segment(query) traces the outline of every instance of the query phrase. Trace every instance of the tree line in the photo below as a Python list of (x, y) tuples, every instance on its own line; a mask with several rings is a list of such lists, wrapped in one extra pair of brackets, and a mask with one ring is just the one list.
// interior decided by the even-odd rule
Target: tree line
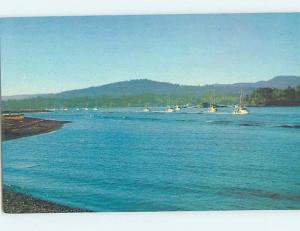
[(300, 106), (300, 85), (299, 85), (295, 87), (289, 87), (285, 89), (269, 88), (259, 88), (253, 91), (251, 95), (250, 96), (246, 96), (246, 101), (249, 105), (258, 106)]
[[(69, 97), (39, 97), (28, 99), (16, 100), (12, 100), (2, 101), (2, 106), (3, 110), (10, 110), (33, 109), (50, 109), (55, 108), (59, 109), (64, 108), (82, 108), (89, 107), (87, 108), (100, 107), (142, 107), (146, 105), (149, 106), (184, 105), (189, 104), (189, 105), (200, 106), (205, 102), (210, 102), (212, 96), (208, 94), (203, 96), (195, 95), (163, 95), (147, 94), (145, 95), (138, 95), (116, 96), (97, 96)], [(216, 96), (216, 101), (219, 104), (234, 104), (238, 102), (238, 94), (234, 94), (230, 95), (222, 95)]]
[[(99, 96), (67, 97), (39, 97), (28, 99), (2, 101), (2, 110), (12, 110), (35, 109), (50, 109), (54, 108), (58, 109), (63, 108), (82, 108), (89, 107), (87, 108), (100, 107), (142, 107), (146, 105), (149, 106), (183, 105), (187, 104), (195, 106), (200, 106), (210, 103), (213, 95), (209, 93), (201, 96), (197, 95), (157, 95), (153, 94), (118, 96)], [(259, 88), (255, 90), (250, 94), (245, 96), (245, 104), (253, 106), (300, 106), (300, 85), (296, 87), (289, 87), (285, 89), (269, 88)], [(230, 94), (214, 95), (216, 104), (219, 105), (234, 105), (239, 103), (239, 96), (238, 92), (234, 94)]]

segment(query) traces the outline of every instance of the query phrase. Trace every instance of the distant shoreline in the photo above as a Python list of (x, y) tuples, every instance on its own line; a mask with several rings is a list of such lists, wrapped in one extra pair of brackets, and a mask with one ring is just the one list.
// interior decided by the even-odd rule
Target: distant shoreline
[[(143, 108), (146, 106), (144, 105), (133, 105), (131, 106), (106, 106), (90, 107), (86, 108), (78, 107), (65, 107), (65, 109), (40, 109), (28, 110), (24, 109), (20, 110), (10, 110), (2, 111), (2, 113), (50, 113), (62, 111), (83, 111), (93, 111), (95, 107), (97, 110), (104, 109), (125, 108)], [(300, 104), (284, 104), (278, 105), (274, 104), (266, 105), (259, 104), (255, 105), (251, 104), (246, 104), (245, 102), (245, 106), (248, 107), (268, 108), (275, 107), (300, 107)], [(204, 102), (204, 103), (196, 105), (191, 105), (188, 107), (193, 108), (208, 108), (210, 103), (208, 102)], [(235, 106), (238, 102), (235, 104), (218, 104), (215, 106), (222, 108), (230, 108)], [(152, 108), (153, 107), (159, 107), (163, 108), (170, 104), (155, 105), (147, 104), (145, 104)], [(170, 106), (174, 106), (177, 104), (172, 104)], [(64, 122), (68, 124), (68, 121)], [(62, 121), (57, 121), (60, 122)]]
[(46, 109), (22, 109), (18, 110), (6, 110), (2, 111), (2, 114), (9, 113), (37, 113), (46, 112), (50, 112), (50, 110)]
[[(77, 208), (73, 208), (55, 203), (39, 199), (33, 197), (24, 193), (15, 192), (12, 187), (6, 185), (2, 185), (2, 208), (5, 213), (55, 213), (78, 212), (85, 212), (89, 211)], [(19, 114), (20, 118), (12, 118), (8, 119), (3, 116), (2, 119), (2, 142), (8, 140), (50, 132), (56, 130), (60, 128), (69, 121), (62, 121), (48, 120), (26, 117), (22, 118), (22, 114)]]

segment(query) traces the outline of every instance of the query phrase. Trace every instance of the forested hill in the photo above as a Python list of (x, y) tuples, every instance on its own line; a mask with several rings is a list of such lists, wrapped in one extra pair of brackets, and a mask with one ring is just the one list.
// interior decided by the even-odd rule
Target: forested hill
[(240, 88), (244, 88), (245, 92), (249, 92), (255, 89), (263, 87), (278, 88), (285, 88), (289, 86), (293, 87), (299, 85), (300, 85), (300, 77), (296, 76), (277, 76), (270, 80), (266, 81), (261, 81), (254, 83), (247, 83), (225, 84), (218, 84), (199, 86), (193, 86), (174, 84), (165, 82), (161, 82), (144, 79), (125, 81), (94, 87), (63, 92), (56, 95), (57, 96), (69, 97), (70, 96), (102, 96), (100, 95), (113, 96), (151, 94), (158, 95), (171, 95), (169, 94), (178, 95), (204, 95), (213, 91), (219, 94), (234, 94), (239, 92)]
[[(89, 107), (87, 108), (100, 107), (126, 107), (150, 105), (152, 106), (181, 105), (189, 104), (192, 106), (200, 106), (211, 101), (211, 94), (201, 96), (197, 95), (179, 95), (173, 94), (169, 95), (141, 94), (139, 95), (115, 96), (90, 96), (56, 97), (40, 97), (28, 99), (3, 101), (2, 106), (3, 110), (18, 110), (56, 108), (56, 109), (71, 108), (82, 108)], [(274, 88), (259, 88), (246, 95), (244, 102), (246, 105), (259, 106), (300, 106), (300, 84), (296, 87), (289, 87), (284, 89)], [(239, 103), (239, 94), (216, 94), (215, 97), (217, 104), (222, 105), (231, 105)]]
[(21, 99), (41, 97), (63, 98), (78, 97), (87, 97), (110, 96), (114, 97), (123, 96), (146, 95), (187, 95), (202, 96), (214, 92), (218, 95), (231, 94), (239, 94), (240, 88), (243, 88), (247, 95), (256, 89), (264, 87), (267, 88), (276, 88), (281, 89), (286, 88), (289, 86), (294, 87), (300, 84), (300, 76), (278, 76), (266, 81), (261, 81), (253, 83), (218, 84), (199, 86), (193, 86), (174, 84), (165, 82), (161, 82), (144, 79), (132, 80), (113, 83), (100, 86), (67, 91), (55, 94), (49, 94), (33, 95), (2, 97), (2, 100), (13, 99)]

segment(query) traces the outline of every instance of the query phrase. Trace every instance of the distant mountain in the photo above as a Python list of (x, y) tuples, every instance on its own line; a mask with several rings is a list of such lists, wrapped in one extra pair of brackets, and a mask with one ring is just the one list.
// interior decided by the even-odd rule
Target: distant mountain
[(182, 86), (175, 84), (165, 82), (161, 82), (144, 79), (138, 79), (134, 80), (124, 81), (108, 84), (96, 87), (93, 87), (82, 89), (67, 91), (57, 94), (57, 96), (79, 96), (77, 95), (84, 96), (99, 96), (104, 95), (113, 96), (130, 95), (153, 94), (182, 94), (187, 87), (190, 92), (190, 88), (196, 88), (193, 86)]
[(199, 86), (193, 86), (174, 84), (165, 82), (161, 82), (144, 79), (131, 80), (113, 83), (100, 86), (86, 88), (61, 92), (56, 94), (46, 94), (34, 95), (2, 97), (2, 100), (13, 99), (19, 99), (39, 97), (72, 97), (87, 96), (91, 97), (96, 96), (117, 96), (140, 95), (144, 94), (167, 95), (202, 95), (214, 91), (217, 95), (224, 94), (238, 94), (240, 87), (244, 89), (246, 93), (262, 87), (279, 88), (281, 89), (290, 86), (294, 87), (300, 84), (300, 76), (278, 76), (266, 81), (261, 81), (253, 83), (218, 84)]
[(56, 94), (27, 94), (25, 95), (19, 95), (5, 96), (1, 96), (1, 100), (18, 100), (27, 99), (39, 97), (50, 97)]
[(267, 87), (272, 88), (277, 88), (281, 89), (289, 87), (289, 86), (294, 87), (300, 84), (300, 77), (298, 76), (277, 76), (267, 81), (261, 81), (253, 83), (245, 83), (225, 84), (217, 84), (214, 86), (226, 87), (233, 88), (237, 88), (254, 89)]
[(109, 96), (136, 95), (147, 94), (166, 95), (170, 94), (185, 95), (202, 95), (214, 91), (218, 94), (238, 93), (241, 87), (246, 91), (244, 92), (249, 92), (262, 87), (279, 88), (281, 89), (290, 86), (294, 87), (295, 86), (300, 85), (300, 76), (278, 76), (266, 81), (261, 81), (253, 83), (246, 83), (224, 84), (217, 84), (201, 86), (194, 86), (174, 84), (165, 82), (161, 82), (144, 79), (132, 80), (113, 83), (100, 86), (62, 92), (55, 95), (56, 96), (64, 97), (81, 96), (100, 96), (104, 95)]
[(300, 84), (300, 77), (298, 76), (277, 76), (268, 81), (263, 81), (257, 82), (255, 88), (264, 87), (279, 88), (281, 89), (289, 87), (289, 86), (294, 87)]

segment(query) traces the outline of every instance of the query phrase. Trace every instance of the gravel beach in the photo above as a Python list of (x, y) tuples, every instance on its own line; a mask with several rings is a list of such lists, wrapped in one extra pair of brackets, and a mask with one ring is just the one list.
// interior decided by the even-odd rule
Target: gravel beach
[(58, 213), (81, 212), (86, 212), (89, 210), (85, 210), (74, 208), (72, 208), (43, 200), (38, 199), (30, 196), (23, 193), (14, 192), (13, 189), (5, 185), (2, 194), (2, 203), (3, 201), (2, 207), (4, 212), (7, 213)]

